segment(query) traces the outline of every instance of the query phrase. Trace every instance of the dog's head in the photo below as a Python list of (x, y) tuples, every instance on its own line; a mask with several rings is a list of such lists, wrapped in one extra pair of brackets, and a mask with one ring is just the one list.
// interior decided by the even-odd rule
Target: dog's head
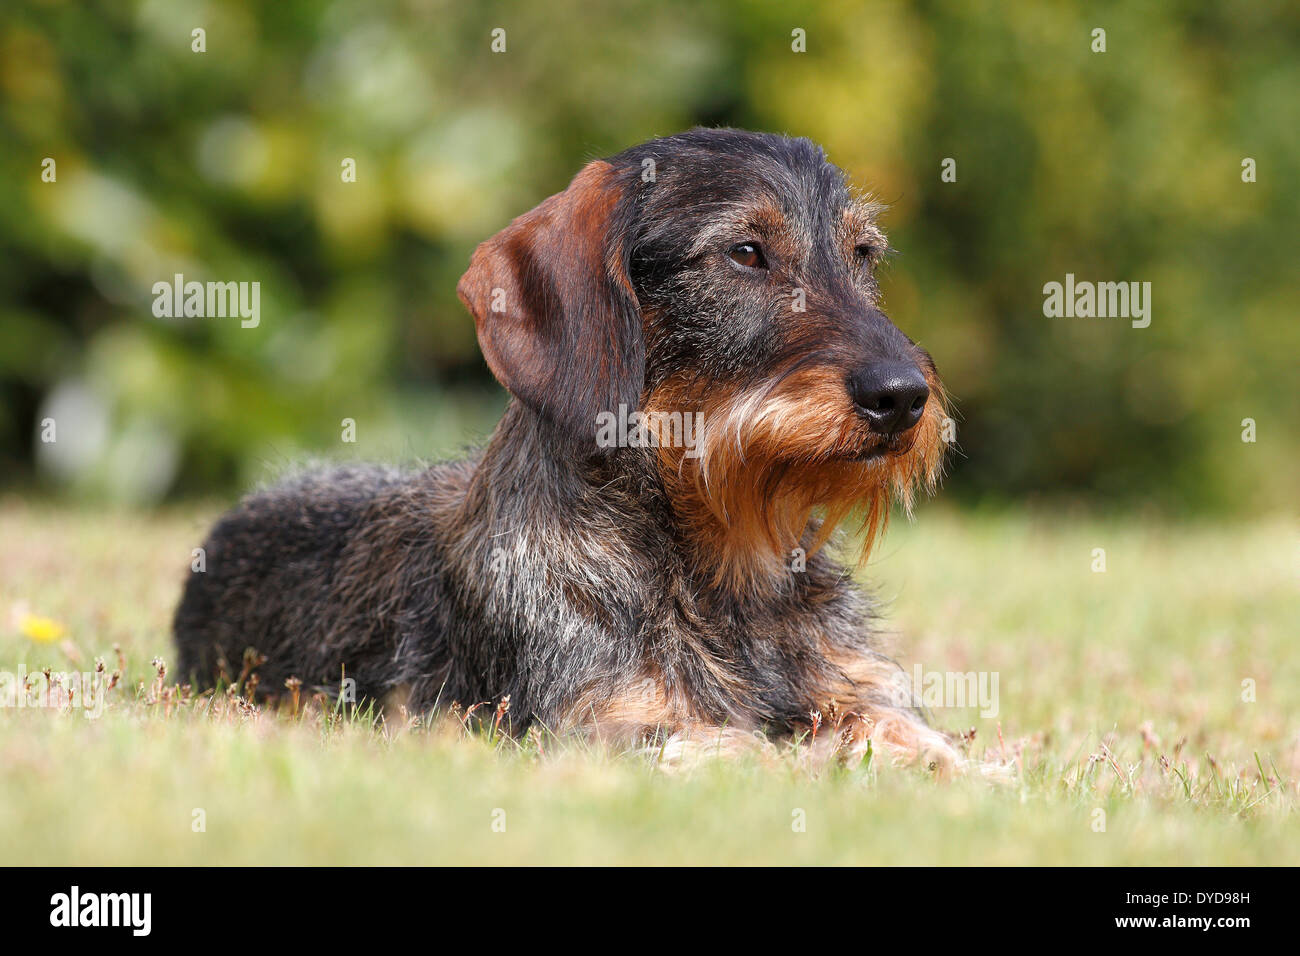
[[(860, 508), (868, 545), (884, 522), (891, 494), (909, 504), (915, 484), (934, 482), (941, 458), (942, 392), (933, 362), (881, 312), (874, 270), (888, 248), (871, 203), (854, 199), (837, 170), (810, 141), (731, 130), (697, 130), (642, 145), (586, 167), (564, 192), (551, 197), (479, 247), (457, 291), (473, 315), (488, 366), (510, 392), (556, 428), (557, 435), (597, 453), (602, 424), (623, 410), (641, 410), (641, 418), (618, 434), (651, 439), (675, 507), (720, 577), (740, 583), (780, 561), (802, 543), (819, 546), (841, 518)], [(820, 508), (820, 527), (810, 543), (803, 536)]]

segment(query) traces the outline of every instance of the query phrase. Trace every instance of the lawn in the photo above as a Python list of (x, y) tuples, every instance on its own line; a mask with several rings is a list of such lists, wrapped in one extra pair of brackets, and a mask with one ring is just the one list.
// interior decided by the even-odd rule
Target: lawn
[(924, 507), (913, 523), (897, 520), (866, 573), (886, 604), (891, 647), (909, 673), (980, 673), (997, 678), (997, 716), (973, 707), (935, 707), (932, 718), (945, 730), (975, 733), (969, 749), (976, 760), (1006, 766), (1001, 783), (974, 772), (942, 783), (919, 767), (893, 767), (878, 755), (868, 764), (812, 771), (791, 756), (771, 764), (719, 761), (668, 774), (643, 757), (599, 753), (555, 740), (516, 742), (460, 733), (447, 722), (386, 731), (361, 716), (324, 719), (305, 705), (298, 714), (261, 712), (226, 698), (179, 702), (150, 661), (172, 661), (168, 622), (191, 556), (215, 510), (198, 508), (153, 514), (71, 509), (0, 500), (0, 672), (19, 673), (52, 671), (124, 670), (100, 718), (46, 706), (0, 708), (0, 864), (290, 863), (1293, 864), (1300, 862), (1300, 654), (1300, 524), (1284, 517), (1247, 523), (1187, 524), (1052, 513), (974, 514)]

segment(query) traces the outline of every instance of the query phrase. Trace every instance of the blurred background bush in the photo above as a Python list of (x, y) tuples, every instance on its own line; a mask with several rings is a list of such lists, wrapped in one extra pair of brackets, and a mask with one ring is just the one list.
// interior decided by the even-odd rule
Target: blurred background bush
[[(302, 456), (431, 458), (483, 437), (505, 401), (483, 364), (454, 287), (474, 244), (564, 184), (585, 160), (697, 124), (741, 126), (813, 137), (852, 178), (891, 205), (885, 224), (900, 252), (882, 280), (893, 319), (935, 355), (962, 416), (947, 494), (973, 502), (1065, 497), (1172, 512), (1275, 509), (1293, 503), (1297, 487), (1297, 224), (1300, 201), (1300, 5), (1264, 0), (1219, 3), (857, 2), (440, 2), (6, 0), (0, 19), (0, 481), (26, 491), (135, 502), (233, 491)], [(1153, 283), (1152, 325), (1139, 331), (1121, 319), (1044, 318), (1042, 286), (1070, 272), (1080, 279)], [(152, 286), (178, 273), (190, 280), (260, 281), (261, 326), (244, 330), (237, 319), (155, 319)], [(341, 419), (357, 421), (357, 444), (340, 444)], [(40, 420), (57, 420), (58, 442), (39, 441)], [(1256, 419), (1258, 442), (1242, 443), (1242, 418)], [(943, 158), (957, 160), (957, 182), (940, 181)], [(491, 52), (491, 30), (506, 29), (506, 53)], [(1258, 182), (1242, 183), (1244, 157), (1257, 161)], [(356, 183), (341, 182), (343, 159), (356, 159)], [(806, 30), (807, 53), (791, 51), (793, 29)], [(1107, 30), (1105, 54), (1091, 52), (1095, 27)], [(57, 181), (41, 181), (44, 158), (56, 160)], [(192, 51), (194, 28), (204, 29), (206, 52)]]

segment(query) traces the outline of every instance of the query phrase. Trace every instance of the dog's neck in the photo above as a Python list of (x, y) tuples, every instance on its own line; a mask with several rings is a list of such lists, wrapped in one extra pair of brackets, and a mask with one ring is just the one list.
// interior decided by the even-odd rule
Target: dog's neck
[(513, 398), (480, 456), (467, 495), (467, 506), (472, 510), (486, 509), (490, 513), (512, 512), (525, 504), (533, 514), (562, 516), (574, 508), (592, 509), (615, 505), (627, 506), (623, 496), (632, 491), (643, 491), (635, 472), (627, 469), (637, 456), (623, 456), (630, 449), (615, 449), (600, 453), (584, 448), (530, 408)]
[[(586, 535), (569, 536), (566, 525), (580, 516), (582, 527), (605, 526), (601, 553), (586, 558), (627, 564), (630, 575), (635, 565), (656, 561), (669, 562), (694, 582), (690, 591), (703, 597), (710, 593), (747, 603), (766, 604), (820, 578), (826, 584), (843, 573), (839, 566), (820, 555), (808, 554), (807, 573), (795, 573), (781, 555), (727, 556), (742, 563), (725, 578), (719, 575), (718, 552), (708, 551), (711, 536), (699, 534), (700, 514), (674, 506), (662, 473), (662, 461), (653, 448), (583, 449), (529, 407), (513, 399), (479, 458), (465, 493), (461, 515), (473, 516), (474, 527), (462, 526), (462, 531), (495, 548), (524, 536), (532, 547), (550, 547), (556, 559), (581, 560), (577, 552), (565, 553), (563, 548), (587, 545)], [(804, 544), (809, 545), (817, 531), (814, 523)]]

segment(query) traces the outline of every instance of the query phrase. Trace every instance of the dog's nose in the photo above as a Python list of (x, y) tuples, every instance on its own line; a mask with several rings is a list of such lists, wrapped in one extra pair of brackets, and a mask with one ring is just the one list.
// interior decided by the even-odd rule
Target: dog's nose
[(914, 426), (920, 419), (929, 394), (929, 386), (919, 368), (908, 362), (877, 362), (859, 369), (850, 376), (848, 383), (849, 393), (859, 413), (867, 419), (872, 430), (886, 436), (901, 434)]

